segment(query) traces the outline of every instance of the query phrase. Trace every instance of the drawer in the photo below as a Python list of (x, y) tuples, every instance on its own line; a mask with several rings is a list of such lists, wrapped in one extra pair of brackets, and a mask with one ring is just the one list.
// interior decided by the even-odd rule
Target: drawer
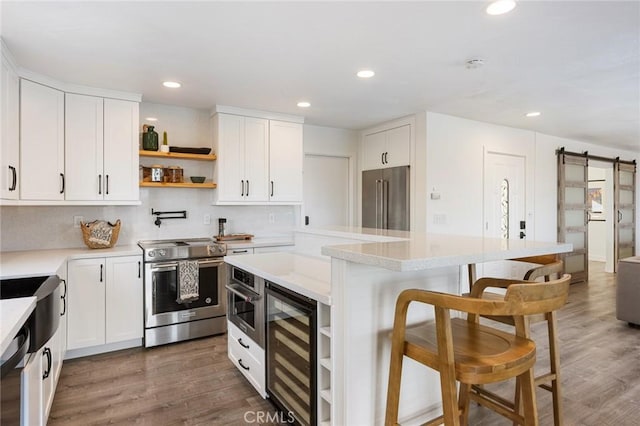
[(247, 352), (257, 361), (261, 364), (265, 365), (265, 357), (264, 350), (256, 343), (231, 322), (228, 322), (228, 344), (230, 347), (233, 345)]
[(238, 248), (234, 249), (232, 248), (228, 248), (227, 251), (226, 255), (228, 256), (235, 255), (239, 255), (254, 254), (254, 249), (252, 248)]
[[(230, 323), (228, 323), (229, 327), (228, 340), (228, 357), (238, 369), (259, 393), (264, 398), (266, 398), (266, 380), (265, 357), (264, 350), (247, 337)], [(248, 342), (249, 349), (242, 346), (239, 342), (240, 338), (246, 347)], [(235, 334), (231, 332), (233, 326)]]

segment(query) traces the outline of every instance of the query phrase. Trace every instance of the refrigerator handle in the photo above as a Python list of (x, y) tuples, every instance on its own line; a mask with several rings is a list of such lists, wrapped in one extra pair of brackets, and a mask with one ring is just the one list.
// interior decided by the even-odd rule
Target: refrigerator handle
[(382, 225), (382, 229), (388, 229), (388, 217), (389, 185), (389, 181), (385, 180), (382, 180), (382, 221), (381, 219)]
[(382, 225), (381, 214), (382, 216), (382, 180), (376, 179), (375, 203), (375, 228), (380, 229)]

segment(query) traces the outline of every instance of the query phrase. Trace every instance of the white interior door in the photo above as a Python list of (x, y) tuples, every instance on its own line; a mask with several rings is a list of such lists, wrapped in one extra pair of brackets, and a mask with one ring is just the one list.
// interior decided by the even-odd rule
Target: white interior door
[(329, 225), (345, 226), (350, 224), (350, 207), (349, 158), (341, 157), (318, 155), (304, 155), (304, 206), (305, 224), (315, 227)]
[[(526, 239), (526, 198), (525, 171), (526, 157), (494, 152), (486, 152), (484, 160), (484, 226), (483, 235), (486, 237), (508, 239)], [(506, 262), (486, 262), (478, 270), (478, 276), (509, 276), (521, 279), (522, 271), (512, 269), (518, 267), (514, 264)]]

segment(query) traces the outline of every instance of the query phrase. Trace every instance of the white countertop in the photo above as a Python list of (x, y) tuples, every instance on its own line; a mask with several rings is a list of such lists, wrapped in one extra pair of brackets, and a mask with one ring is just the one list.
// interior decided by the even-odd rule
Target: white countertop
[(227, 241), (225, 242), (227, 246), (228, 250), (251, 248), (270, 247), (283, 246), (287, 246), (294, 245), (294, 240), (290, 237), (283, 237), (281, 238), (254, 238), (251, 240), (239, 240)]
[(0, 252), (0, 279), (19, 278), (37, 276), (54, 275), (65, 261), (76, 258), (90, 258), (116, 256), (141, 255), (143, 251), (136, 245), (128, 245), (126, 246), (118, 246), (107, 249), (90, 249), (85, 247), (66, 249), (32, 250), (7, 252)]
[(252, 254), (240, 256), (225, 256), (225, 262), (238, 267), (297, 293), (327, 305), (331, 305), (331, 265), (329, 260), (288, 252), (279, 252), (275, 253)]
[(4, 353), (7, 348), (36, 306), (37, 297), (25, 297), (20, 298), (0, 300), (0, 354)]
[[(345, 230), (340, 231), (333, 229), (328, 230), (326, 235), (333, 235), (337, 232), (346, 237), (351, 234), (355, 239), (359, 235), (365, 235), (369, 238), (394, 237), (393, 241), (382, 241), (326, 246), (321, 249), (322, 254), (356, 263), (382, 267), (394, 271), (411, 271), (450, 266), (473, 264), (505, 259), (568, 252), (572, 250), (572, 245), (567, 243), (543, 242), (524, 240), (504, 240), (496, 238), (490, 238), (433, 234), (399, 231), (382, 231), (353, 228), (349, 228), (353, 234)], [(321, 230), (315, 230), (317, 234), (322, 234)]]

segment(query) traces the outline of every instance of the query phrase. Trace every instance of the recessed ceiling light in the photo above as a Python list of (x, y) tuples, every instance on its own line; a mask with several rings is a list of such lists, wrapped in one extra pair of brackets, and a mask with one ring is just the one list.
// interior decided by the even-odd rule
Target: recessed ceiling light
[(465, 65), (467, 69), (476, 69), (481, 68), (484, 64), (484, 60), (479, 58), (474, 58), (476, 59), (471, 59), (467, 61), (466, 61)]
[(524, 115), (527, 117), (537, 117), (541, 115), (541, 112), (537, 111), (532, 111), (534, 112), (529, 112)]
[(358, 72), (357, 75), (360, 78), (370, 78), (374, 76), (375, 74), (375, 72), (371, 70), (362, 70)]
[(310, 102), (302, 101), (297, 103), (297, 106), (301, 108), (307, 108), (311, 106)]
[(146, 116), (145, 121), (149, 121), (154, 122), (159, 120), (155, 117), (147, 117)]
[(504, 14), (509, 12), (515, 8), (516, 4), (515, 0), (497, 0), (489, 4), (486, 9), (486, 13), (490, 15), (499, 15)]
[(181, 84), (177, 82), (170, 81), (167, 81), (163, 82), (163, 84), (165, 87), (172, 88), (180, 88), (181, 86)]

